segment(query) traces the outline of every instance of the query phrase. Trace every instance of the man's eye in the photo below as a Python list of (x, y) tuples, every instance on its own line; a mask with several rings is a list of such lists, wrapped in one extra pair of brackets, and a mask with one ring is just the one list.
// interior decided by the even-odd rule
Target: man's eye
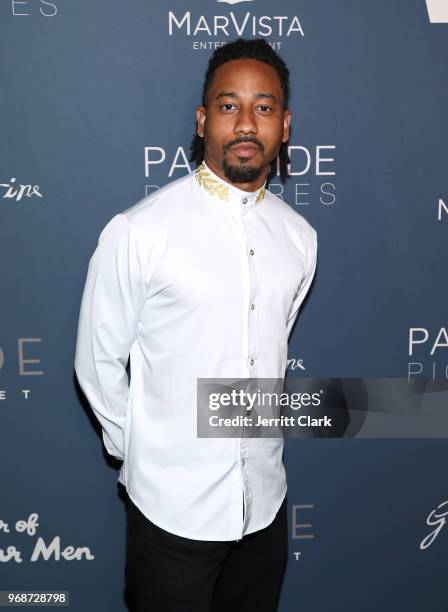
[[(230, 108), (235, 106), (235, 104), (231, 103), (226, 103), (220, 106), (222, 107), (219, 108), (226, 110), (232, 110), (232, 108)], [(272, 109), (270, 106), (266, 105), (258, 105), (258, 108), (262, 110), (264, 112), (268, 112), (272, 110)]]

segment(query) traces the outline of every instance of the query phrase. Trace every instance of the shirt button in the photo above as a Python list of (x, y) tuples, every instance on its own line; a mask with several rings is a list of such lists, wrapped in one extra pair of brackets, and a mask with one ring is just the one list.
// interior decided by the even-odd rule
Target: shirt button
[(249, 252), (251, 256), (254, 255), (254, 250), (252, 249), (251, 248)]
[(241, 464), (244, 465), (245, 465), (246, 461), (244, 458), (241, 460)]
[(248, 200), (246, 199), (248, 198), (243, 198), (242, 201), (243, 204), (246, 204)]
[(251, 364), (249, 365), (254, 365), (254, 360), (255, 359), (251, 358), (249, 363)]
[(251, 304), (250, 307), (251, 310), (254, 310), (255, 308), (255, 304)]

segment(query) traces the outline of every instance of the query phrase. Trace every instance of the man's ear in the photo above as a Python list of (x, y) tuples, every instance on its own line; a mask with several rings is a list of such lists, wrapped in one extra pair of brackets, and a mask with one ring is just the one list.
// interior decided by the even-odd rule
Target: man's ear
[(206, 116), (206, 110), (204, 106), (199, 106), (196, 108), (197, 128), (197, 135), (202, 138), (204, 137), (204, 127)]
[(291, 117), (292, 115), (290, 110), (285, 110), (284, 113), (284, 117), (283, 138), (283, 142), (287, 142), (289, 140), (290, 130), (290, 125)]

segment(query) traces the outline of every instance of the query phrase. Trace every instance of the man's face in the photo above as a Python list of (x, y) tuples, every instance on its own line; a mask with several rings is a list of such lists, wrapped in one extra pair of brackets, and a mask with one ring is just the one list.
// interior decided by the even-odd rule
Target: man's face
[(204, 138), (205, 160), (218, 175), (227, 178), (230, 183), (262, 183), (268, 174), (270, 164), (277, 155), (282, 142), (288, 140), (291, 112), (283, 109), (283, 95), (278, 73), (272, 66), (253, 59), (238, 59), (226, 62), (217, 68), (207, 94), (206, 107), (197, 106), (197, 134)]

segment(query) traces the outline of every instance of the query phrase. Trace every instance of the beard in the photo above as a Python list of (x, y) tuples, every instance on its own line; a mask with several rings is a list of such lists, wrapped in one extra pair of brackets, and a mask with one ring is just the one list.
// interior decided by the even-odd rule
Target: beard
[(239, 165), (230, 165), (224, 157), (222, 165), (222, 168), (225, 175), (231, 182), (252, 182), (259, 178), (263, 171), (263, 165), (253, 166), (247, 165), (243, 162)]

